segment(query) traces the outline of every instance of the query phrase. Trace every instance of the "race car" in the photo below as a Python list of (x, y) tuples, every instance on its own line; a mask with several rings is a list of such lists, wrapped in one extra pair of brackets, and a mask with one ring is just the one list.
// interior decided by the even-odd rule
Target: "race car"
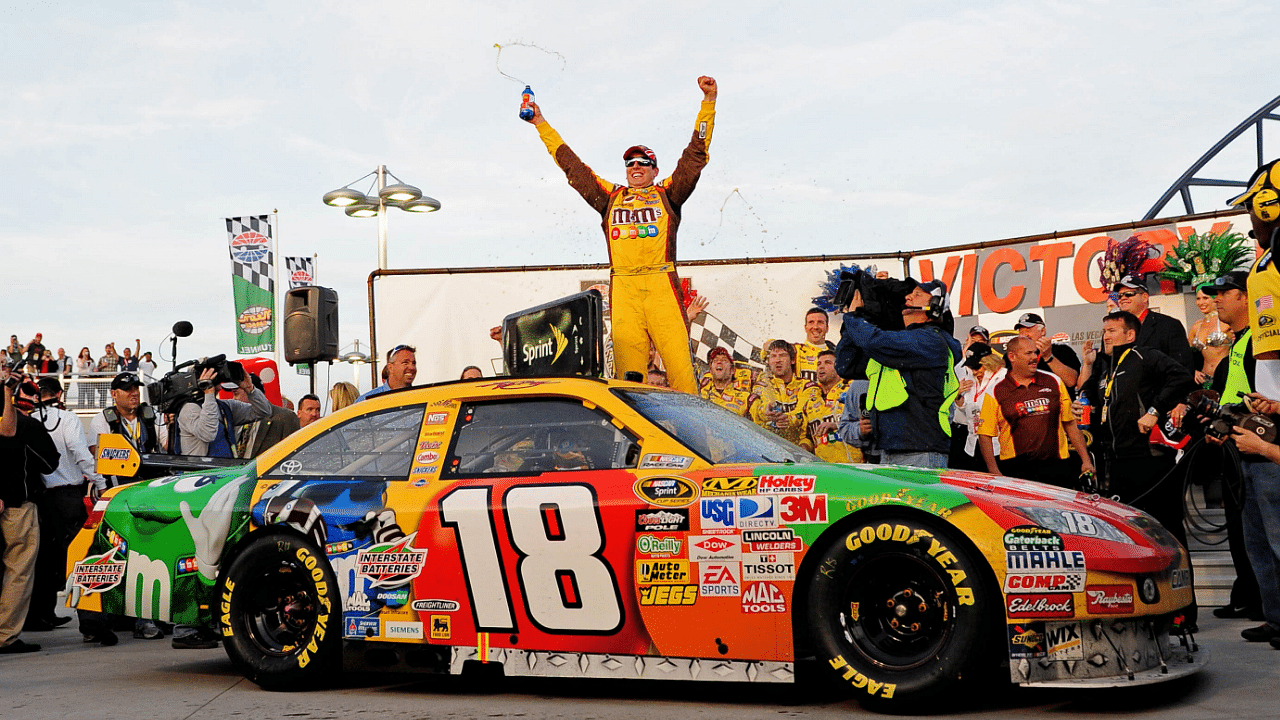
[(1156, 521), (1136, 509), (1093, 496), (987, 474), (891, 466), (830, 464), (697, 396), (627, 382), (566, 376), (460, 381), (385, 393), (315, 422), (246, 465), (142, 481), (107, 493), (72, 546), (67, 593), (74, 607), (216, 628), (234, 665), (264, 688), (306, 687), (341, 666), (456, 673), (477, 662), (517, 675), (794, 683), (798, 666), (828, 675), (865, 702), (890, 704), (940, 701), (953, 686), (998, 668), (1019, 685), (1112, 686), (1168, 681), (1203, 669), (1208, 657), (1178, 625), (1193, 597), (1188, 554)]

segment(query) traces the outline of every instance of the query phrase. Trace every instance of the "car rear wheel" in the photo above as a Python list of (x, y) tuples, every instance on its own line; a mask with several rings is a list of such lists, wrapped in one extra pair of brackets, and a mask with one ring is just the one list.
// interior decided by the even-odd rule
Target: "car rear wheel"
[(325, 556), (309, 541), (290, 535), (272, 535), (256, 538), (238, 555), (219, 582), (221, 628), (228, 655), (247, 677), (266, 689), (295, 689), (307, 686), (341, 666), (341, 614), (336, 578)]
[(873, 520), (853, 525), (825, 548), (808, 583), (807, 621), (812, 641), (822, 662), (839, 681), (854, 688), (859, 699), (876, 703), (913, 704), (943, 699), (938, 691), (948, 688), (980, 660), (991, 614), (981, 558), (947, 526), (918, 517), (900, 516)]

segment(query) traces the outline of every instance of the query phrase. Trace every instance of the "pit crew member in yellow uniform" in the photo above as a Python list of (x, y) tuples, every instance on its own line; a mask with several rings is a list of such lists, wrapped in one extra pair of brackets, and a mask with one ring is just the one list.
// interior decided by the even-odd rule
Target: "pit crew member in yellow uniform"
[(702, 398), (741, 416), (746, 416), (750, 394), (749, 386), (740, 383), (728, 350), (723, 347), (714, 347), (708, 353), (709, 374), (703, 377), (699, 393)]
[(804, 435), (803, 409), (818, 390), (817, 386), (795, 374), (795, 350), (791, 344), (783, 340), (774, 340), (768, 346), (767, 362), (769, 371), (762, 375), (755, 386), (749, 405), (750, 417), (757, 424), (794, 443), (800, 444)]
[(602, 227), (608, 243), (611, 267), (611, 312), (616, 376), (622, 378), (628, 370), (645, 374), (651, 338), (662, 359), (671, 388), (692, 394), (697, 392), (688, 339), (688, 329), (680, 283), (676, 273), (676, 242), (682, 207), (695, 188), (707, 160), (714, 122), (717, 87), (714, 79), (703, 75), (697, 81), (704, 94), (692, 137), (671, 176), (658, 182), (657, 154), (643, 145), (630, 146), (623, 154), (628, 184), (618, 186), (599, 177), (567, 146), (557, 132), (544, 119), (537, 104), (532, 104), (533, 116), (530, 121), (573, 188), (602, 216)]
[(861, 449), (842, 442), (838, 433), (839, 423), (844, 407), (844, 396), (848, 390), (849, 382), (840, 378), (835, 369), (835, 350), (821, 350), (816, 358), (817, 387), (801, 412), (806, 434), (799, 444), (827, 462), (858, 463), (863, 462)]
[(834, 351), (836, 346), (826, 339), (829, 329), (829, 321), (827, 312), (817, 307), (812, 307), (806, 312), (804, 325), (806, 336), (806, 340), (795, 344), (796, 356), (796, 373), (808, 381), (817, 382), (817, 359), (820, 353), (827, 350)]

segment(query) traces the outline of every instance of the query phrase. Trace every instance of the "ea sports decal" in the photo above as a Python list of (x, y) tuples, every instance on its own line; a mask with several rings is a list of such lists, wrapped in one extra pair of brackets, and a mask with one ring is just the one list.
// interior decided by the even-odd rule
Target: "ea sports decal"
[(122, 581), (127, 563), (122, 560), (115, 560), (119, 548), (113, 547), (102, 555), (90, 556), (75, 564), (71, 577), (71, 583), (87, 594), (100, 593), (119, 585)]
[(422, 573), (428, 549), (412, 547), (412, 542), (416, 536), (416, 532), (392, 542), (373, 545), (357, 553), (357, 575), (370, 579), (370, 588), (395, 587), (406, 583)]

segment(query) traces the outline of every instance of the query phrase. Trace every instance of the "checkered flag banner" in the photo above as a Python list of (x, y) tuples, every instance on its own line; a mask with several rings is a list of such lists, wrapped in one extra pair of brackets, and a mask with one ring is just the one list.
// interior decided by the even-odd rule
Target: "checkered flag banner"
[(690, 322), (691, 349), (696, 359), (705, 363), (708, 352), (715, 347), (725, 347), (729, 352), (735, 364), (745, 364), (757, 369), (764, 369), (764, 356), (762, 348), (741, 337), (734, 331), (713, 315), (703, 311)]
[(305, 257), (285, 256), (285, 261), (290, 289), (315, 284), (314, 257)]
[(237, 327), (238, 354), (247, 355), (273, 351), (275, 339), (275, 304), (273, 232), (270, 215), (226, 218), (226, 224), (233, 275), (232, 279)]

